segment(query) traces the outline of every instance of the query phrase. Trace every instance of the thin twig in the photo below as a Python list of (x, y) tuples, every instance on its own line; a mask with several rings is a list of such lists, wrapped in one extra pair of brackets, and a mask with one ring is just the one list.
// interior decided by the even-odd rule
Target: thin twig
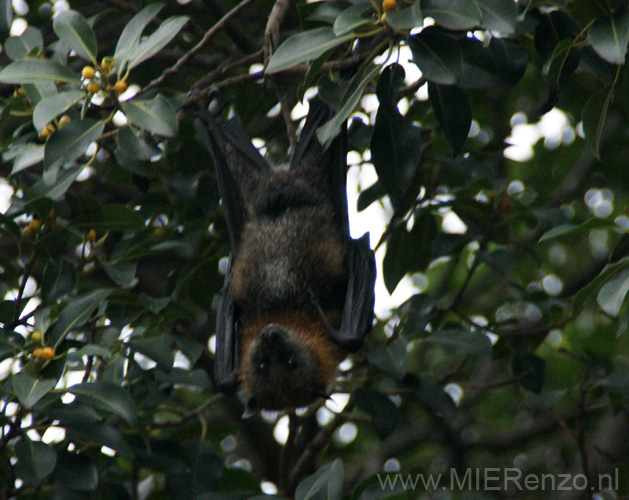
[(350, 412), (352, 411), (354, 404), (353, 398), (350, 398), (342, 413), (336, 414), (332, 421), (322, 429), (319, 432), (312, 440), (295, 463), (289, 477), (289, 483), (291, 491), (299, 480), (306, 466), (329, 442), (331, 437), (337, 428), (341, 426), (347, 419)]
[(216, 33), (223, 28), (226, 23), (234, 16), (254, 1), (252, 0), (242, 0), (240, 3), (228, 12), (215, 24), (208, 30), (200, 41), (177, 61), (173, 66), (166, 69), (159, 77), (152, 81), (141, 91), (144, 92), (161, 84), (170, 76), (179, 72), (193, 56), (205, 47)]
[(423, 76), (411, 84), (400, 89), (398, 93), (398, 98), (406, 97), (413, 94), (427, 82), (427, 81)]
[(20, 320), (20, 316), (21, 310), (20, 305), (24, 294), (27, 281), (30, 276), (35, 262), (37, 258), (37, 253), (34, 249), (31, 255), (24, 268), (24, 275), (23, 275), (15, 302), (14, 316), (13, 318), (12, 325), (18, 325)]
[(281, 90), (278, 79), (274, 78), (276, 93), (281, 106), (282, 117), (285, 123), (290, 146), (291, 150), (294, 150), (297, 142), (297, 128), (291, 117), (291, 113), (292, 107), (289, 102), (289, 96)]
[[(239, 49), (244, 53), (252, 52), (256, 50), (258, 46), (257, 41), (245, 30), (244, 26), (230, 20), (225, 26), (225, 31), (231, 38)], [(213, 17), (219, 19), (225, 15), (225, 11), (218, 0), (202, 0), (203, 4)]]
[(289, 491), (286, 489), (290, 486), (289, 481), (290, 464), (293, 462), (293, 455), (295, 451), (295, 441), (299, 427), (299, 420), (296, 416), (294, 411), (289, 413), (289, 430), (286, 443), (282, 449), (280, 458), (279, 485), (280, 493), (286, 496), (290, 496)]
[(276, 1), (269, 15), (265, 30), (264, 57), (264, 66), (266, 67), (271, 57), (279, 44), (280, 34), (280, 26), (287, 12), (290, 5), (290, 0), (276, 0)]
[(186, 423), (194, 418), (203, 412), (217, 401), (223, 398), (223, 393), (218, 393), (211, 397), (204, 403), (195, 409), (184, 415), (177, 420), (167, 421), (159, 423), (153, 423), (148, 426), (153, 429), (173, 427), (177, 427), (182, 425)]
[[(207, 83), (207, 87), (201, 88), (195, 83), (194, 88), (200, 88), (186, 98), (185, 104), (191, 104), (201, 96), (205, 96), (212, 90), (218, 90), (235, 86), (241, 85), (250, 81), (264, 78), (264, 71), (260, 71), (229, 77), (216, 83), (212, 83), (210, 78), (203, 78)], [(331, 61), (324, 64), (319, 73), (324, 73), (330, 71), (336, 71), (351, 68), (357, 66), (364, 61), (366, 54), (361, 53), (345, 59)], [(304, 75), (308, 70), (308, 65), (304, 64), (300, 64), (287, 69), (281, 73), (289, 75)], [(243, 65), (250, 64), (256, 61), (262, 55), (254, 54), (232, 64), (228, 66), (230, 69), (242, 64)], [(220, 74), (226, 72), (226, 68), (221, 68)], [(249, 57), (256, 56), (256, 60), (250, 61)], [(216, 71), (213, 75), (220, 72)]]

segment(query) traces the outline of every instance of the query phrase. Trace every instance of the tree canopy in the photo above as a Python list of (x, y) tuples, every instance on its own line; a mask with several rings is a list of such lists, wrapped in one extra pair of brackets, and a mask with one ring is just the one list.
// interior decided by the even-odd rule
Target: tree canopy
[[(563, 498), (618, 498), (629, 493), (629, 337), (625, 331), (629, 320), (629, 176), (624, 173), (629, 146), (629, 74), (626, 63), (629, 34), (629, 10), (624, 0), (332, 0), (293, 4), (287, 0), (189, 1), (90, 0), (14, 2), (0, 2), (0, 152), (2, 156), (0, 187), (0, 498), (109, 499), (239, 499), (271, 494), (302, 500), (314, 498), (539, 498), (559, 489)], [(341, 365), (331, 399), (300, 411), (241, 420), (241, 399), (217, 393), (212, 376), (217, 293), (222, 285), (229, 243), (214, 170), (193, 110), (207, 108), (224, 117), (235, 115), (270, 160), (283, 162), (298, 135), (308, 103), (316, 95), (337, 112), (316, 134), (324, 147), (347, 120), (352, 173), (358, 180), (358, 200), (349, 212), (383, 214), (387, 227), (373, 238), (382, 284), (379, 302), (398, 289), (412, 290), (401, 304), (378, 309), (366, 347)]]

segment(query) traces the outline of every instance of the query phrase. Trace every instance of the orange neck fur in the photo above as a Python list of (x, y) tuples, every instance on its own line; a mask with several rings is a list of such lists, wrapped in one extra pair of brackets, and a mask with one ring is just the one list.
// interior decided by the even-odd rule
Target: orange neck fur
[[(244, 324), (241, 348), (241, 374), (247, 373), (247, 366), (251, 344), (259, 335), (262, 329), (269, 324), (275, 323), (288, 329), (293, 336), (312, 350), (319, 362), (319, 378), (323, 387), (327, 387), (335, 374), (338, 364), (346, 357), (346, 353), (340, 346), (330, 339), (327, 331), (321, 319), (317, 316), (301, 311), (287, 311), (259, 317), (255, 321)], [(335, 328), (341, 321), (341, 312), (333, 312), (328, 314), (329, 321)]]

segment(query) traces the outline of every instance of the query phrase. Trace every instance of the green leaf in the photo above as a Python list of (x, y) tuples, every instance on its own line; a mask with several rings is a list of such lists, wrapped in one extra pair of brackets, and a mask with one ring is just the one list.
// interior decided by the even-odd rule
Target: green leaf
[(59, 259), (50, 258), (47, 262), (42, 279), (41, 288), (42, 298), (49, 303), (53, 302), (74, 290), (77, 284), (77, 276), (76, 271), (72, 262), (65, 258)]
[(55, 467), (57, 459), (56, 451), (50, 446), (40, 441), (31, 441), (28, 437), (24, 437), (15, 446), (15, 451), (18, 461), (15, 469), (17, 477), (23, 481), (25, 486), (35, 488), (41, 485), (45, 478), (51, 474)]
[(100, 289), (88, 293), (80, 297), (72, 299), (61, 312), (57, 321), (51, 333), (51, 344), (56, 349), (69, 332), (84, 325), (89, 319), (92, 314), (107, 298), (110, 294), (112, 290), (106, 289)]
[(460, 87), (440, 85), (428, 81), (428, 94), (436, 119), (455, 155), (459, 154), (468, 136), (472, 121), (472, 111), (466, 94)]
[(517, 28), (517, 8), (514, 0), (474, 0), (482, 16), (481, 27), (489, 30), (498, 32), (504, 35), (510, 35), (515, 33)]
[(137, 262), (131, 262), (111, 263), (103, 262), (102, 265), (105, 272), (112, 281), (121, 288), (126, 289), (132, 288), (137, 282), (136, 276)]
[(396, 201), (400, 199), (409, 188), (415, 176), (422, 153), (422, 143), (420, 135), (420, 129), (399, 113), (397, 106), (397, 100), (398, 91), (404, 80), (405, 72), (401, 65), (394, 64), (385, 68), (379, 78), (376, 90), (379, 102), (379, 106), (370, 145), (372, 160), (379, 177), (379, 181), (389, 195)]
[(363, 13), (371, 7), (368, 5), (360, 4), (351, 6), (341, 12), (339, 16), (334, 20), (333, 29), (334, 33), (337, 37), (353, 31), (355, 29), (365, 25), (372, 24), (371, 19), (363, 17)]
[(32, 191), (38, 198), (48, 198), (52, 200), (57, 200), (63, 197), (67, 191), (85, 167), (83, 164), (78, 166), (62, 170), (60, 174), (53, 179), (50, 184), (44, 179), (43, 179), (31, 187)]
[(178, 130), (178, 126), (176, 112), (167, 100), (160, 93), (152, 99), (148, 100), (135, 99), (122, 103), (122, 109), (132, 123), (137, 126), (150, 132), (168, 137), (176, 137)]
[(358, 388), (353, 393), (357, 407), (369, 414), (371, 417), (374, 428), (380, 439), (384, 439), (394, 431), (399, 419), (399, 411), (397, 407), (388, 396), (372, 389)]
[(164, 334), (158, 337), (146, 338), (132, 338), (129, 342), (129, 346), (133, 349), (148, 357), (157, 363), (162, 368), (168, 371), (172, 369), (174, 363), (173, 340), (169, 335)]
[(424, 21), (420, 5), (420, 1), (416, 0), (411, 7), (404, 8), (399, 10), (394, 10), (387, 12), (386, 22), (391, 28), (401, 30), (413, 29), (413, 28), (422, 26)]
[(494, 64), (495, 70), (495, 74), (504, 82), (509, 85), (514, 85), (518, 83), (524, 75), (529, 63), (529, 56), (525, 47), (517, 41), (505, 38), (500, 38), (492, 37), (489, 44), (489, 54)]
[(446, 85), (457, 85), (462, 76), (463, 60), (461, 50), (455, 41), (434, 27), (428, 27), (409, 39), (409, 43), (413, 56), (413, 61), (419, 68), (426, 79), (435, 83)]
[(115, 65), (118, 74), (123, 74), (128, 60), (132, 57), (140, 43), (143, 32), (145, 28), (164, 6), (164, 2), (157, 2), (148, 5), (141, 10), (128, 21), (119, 38), (116, 47), (114, 55)]
[(88, 457), (87, 453), (76, 454), (65, 451), (59, 451), (57, 459), (57, 465), (53, 473), (54, 482), (58, 485), (63, 485), (69, 488), (70, 491), (60, 489), (65, 495), (57, 497), (61, 499), (74, 500), (86, 497), (72, 492), (75, 491), (94, 491), (98, 486), (98, 470)]
[(101, 423), (76, 422), (67, 428), (68, 435), (68, 439), (75, 441), (82, 440), (102, 446), (106, 446), (115, 450), (122, 456), (126, 458), (134, 458), (133, 450), (119, 431), (112, 426)]
[(135, 133), (131, 127), (126, 126), (119, 129), (117, 136), (117, 147), (125, 150), (126, 154), (131, 158), (138, 161), (149, 161), (154, 156), (161, 152), (158, 148), (154, 147)]
[(13, 388), (19, 401), (25, 408), (30, 409), (43, 397), (51, 391), (56, 385), (57, 381), (52, 379), (39, 379), (32, 376), (24, 371), (13, 375), (11, 379)]
[(51, 61), (40, 59), (29, 59), (14, 62), (3, 68), (0, 72), (0, 83), (15, 84), (22, 84), (59, 81), (73, 84), (80, 85), (81, 81), (79, 76), (64, 66)]
[(41, 100), (48, 96), (56, 95), (57, 91), (57, 88), (54, 82), (50, 81), (42, 81), (37, 83), (23, 84), (22, 87), (26, 95), (29, 100), (34, 105), (38, 104)]
[(607, 377), (600, 380), (600, 384), (608, 391), (614, 394), (618, 394), (628, 401), (629, 399), (629, 370), (621, 370), (611, 374)]
[(41, 33), (38, 29), (31, 26), (28, 26), (24, 32), (19, 36), (6, 39), (4, 47), (9, 58), (15, 61), (16, 60), (24, 59), (30, 55), (36, 48), (38, 53), (43, 50), (43, 39)]
[(54, 18), (53, 23), (53, 28), (58, 37), (68, 48), (73, 50), (80, 57), (85, 60), (97, 63), (97, 44), (95, 35), (87, 21), (81, 14), (73, 10), (58, 13)]
[(587, 285), (578, 291), (573, 300), (573, 311), (578, 312), (586, 301), (592, 296), (599, 291), (604, 284), (613, 276), (620, 272), (629, 266), (629, 257), (626, 257), (613, 264), (608, 264), (602, 272)]
[(187, 22), (189, 18), (186, 16), (180, 16), (176, 17), (172, 17), (163, 22), (158, 29), (145, 40), (144, 39), (133, 52), (129, 58), (128, 67), (130, 69), (149, 59), (169, 43), (179, 32)]
[(309, 11), (306, 13), (301, 10), (302, 5), (300, 5), (300, 18), (303, 13), (306, 16), (305, 21), (310, 22), (316, 21), (326, 23), (332, 25), (339, 16), (348, 6), (348, 2), (333, 0), (322, 0), (324, 1), (314, 2), (311, 4), (305, 4), (306, 7), (310, 7), (314, 10)]
[(5, 37), (8, 36), (13, 22), (13, 10), (12, 1), (4, 0), (0, 5), (0, 32), (4, 38)]
[(425, 339), (426, 342), (439, 346), (449, 352), (454, 354), (471, 355), (491, 355), (492, 347), (491, 341), (485, 334), (475, 331), (468, 331), (458, 328), (446, 328), (438, 331)]
[(70, 108), (80, 100), (85, 95), (83, 91), (77, 90), (71, 90), (58, 93), (44, 98), (39, 101), (33, 112), (33, 123), (37, 131), (40, 132), (55, 118)]
[(97, 409), (113, 413), (121, 417), (130, 425), (134, 425), (136, 417), (136, 409), (135, 404), (128, 392), (116, 384), (107, 382), (99, 382), (95, 383), (82, 383), (69, 387), (67, 391), (81, 398), (82, 402), (92, 406)]
[(104, 360), (108, 360), (112, 358), (112, 353), (108, 348), (93, 344), (87, 344), (73, 354), (79, 358), (82, 356), (95, 356), (103, 359)]
[(601, 287), (597, 295), (597, 302), (601, 309), (611, 316), (617, 317), (629, 290), (629, 269), (623, 269), (615, 275)]
[(438, 229), (433, 215), (428, 212), (420, 212), (415, 215), (415, 221), (411, 231), (407, 231), (405, 225), (401, 225), (396, 228), (387, 240), (386, 252), (383, 262), (383, 272), (385, 285), (388, 291), (392, 294), (400, 281), (406, 274), (425, 270), (428, 266), (432, 259), (432, 243), (438, 233)]
[(111, 204), (103, 206), (103, 217), (102, 221), (95, 224), (95, 227), (110, 230), (119, 230), (136, 229), (144, 226), (145, 220), (141, 213), (118, 204)]
[(353, 33), (348, 33), (342, 36), (336, 37), (333, 28), (323, 27), (306, 31), (292, 36), (283, 42), (278, 48), (271, 58), (266, 69), (266, 74), (273, 74), (301, 63), (308, 62), (317, 58), (328, 51), (353, 39)]
[(338, 133), (342, 125), (354, 110), (361, 98), (365, 87), (373, 80), (380, 70), (380, 67), (376, 65), (369, 65), (362, 68), (354, 77), (349, 87), (342, 97), (342, 106), (331, 120), (317, 130), (317, 136), (324, 149), (328, 146), (331, 141)]
[(576, 235), (580, 235), (593, 229), (602, 228), (610, 228), (614, 226), (614, 222), (606, 219), (592, 218), (578, 225), (568, 224), (561, 225), (553, 228), (543, 234), (538, 241), (538, 244), (560, 237)]
[(373, 365), (390, 374), (399, 380), (403, 379), (407, 372), (408, 358), (406, 343), (399, 341), (395, 341), (386, 346), (377, 346), (370, 350), (367, 356), (368, 361)]
[(512, 363), (512, 369), (514, 377), (521, 377), (519, 382), (522, 387), (535, 393), (540, 393), (543, 387), (545, 367), (545, 361), (537, 356), (529, 353), (515, 353)]
[(425, 330), (430, 320), (431, 314), (435, 307), (435, 299), (431, 295), (423, 294), (415, 294), (402, 304), (397, 310), (400, 315), (404, 320), (403, 326), (405, 334), (417, 335), (421, 335)]
[(30, 143), (16, 158), (11, 171), (11, 176), (21, 171), (39, 163), (44, 160), (45, 147)]
[(464, 30), (471, 29), (480, 25), (482, 19), (480, 11), (473, 0), (422, 0), (422, 11), (424, 16), (433, 18), (436, 25), (453, 30)]
[(86, 150), (92, 142), (96, 142), (101, 136), (106, 123), (92, 119), (72, 120), (61, 128), (56, 131), (48, 140), (46, 144), (44, 162), (45, 168), (50, 172), (54, 173), (66, 163), (73, 161), (85, 154)]
[(69, 218), (72, 226), (77, 228), (91, 230), (97, 222), (102, 221), (103, 213), (101, 205), (99, 201), (96, 197), (87, 195), (81, 195), (73, 193), (67, 193), (65, 201), (69, 204), (71, 215)]
[(593, 155), (600, 160), (600, 152), (601, 138), (613, 92), (613, 88), (609, 89), (605, 89), (591, 96), (584, 105), (582, 116), (583, 128), (585, 135), (586, 142)]
[(302, 480), (295, 491), (295, 500), (340, 500), (342, 496), (343, 474), (343, 465), (341, 459), (336, 459), (334, 462), (326, 464), (321, 467), (313, 474)]
[(629, 39), (629, 9), (618, 9), (612, 17), (598, 19), (588, 30), (588, 39), (592, 47), (601, 58), (613, 64), (620, 65), (624, 65)]
[(437, 414), (445, 417), (449, 419), (453, 419), (456, 417), (457, 409), (455, 404), (451, 397), (442, 389), (429, 381), (423, 377), (418, 381), (417, 394), (420, 401), (427, 407)]

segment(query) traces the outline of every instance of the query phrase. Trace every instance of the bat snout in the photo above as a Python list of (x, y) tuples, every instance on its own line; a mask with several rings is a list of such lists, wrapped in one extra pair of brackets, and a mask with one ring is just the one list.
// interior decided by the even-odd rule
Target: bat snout
[(279, 325), (274, 323), (270, 323), (261, 330), (260, 335), (260, 340), (265, 344), (271, 345), (280, 343), (285, 340), (287, 336), (287, 332)]

